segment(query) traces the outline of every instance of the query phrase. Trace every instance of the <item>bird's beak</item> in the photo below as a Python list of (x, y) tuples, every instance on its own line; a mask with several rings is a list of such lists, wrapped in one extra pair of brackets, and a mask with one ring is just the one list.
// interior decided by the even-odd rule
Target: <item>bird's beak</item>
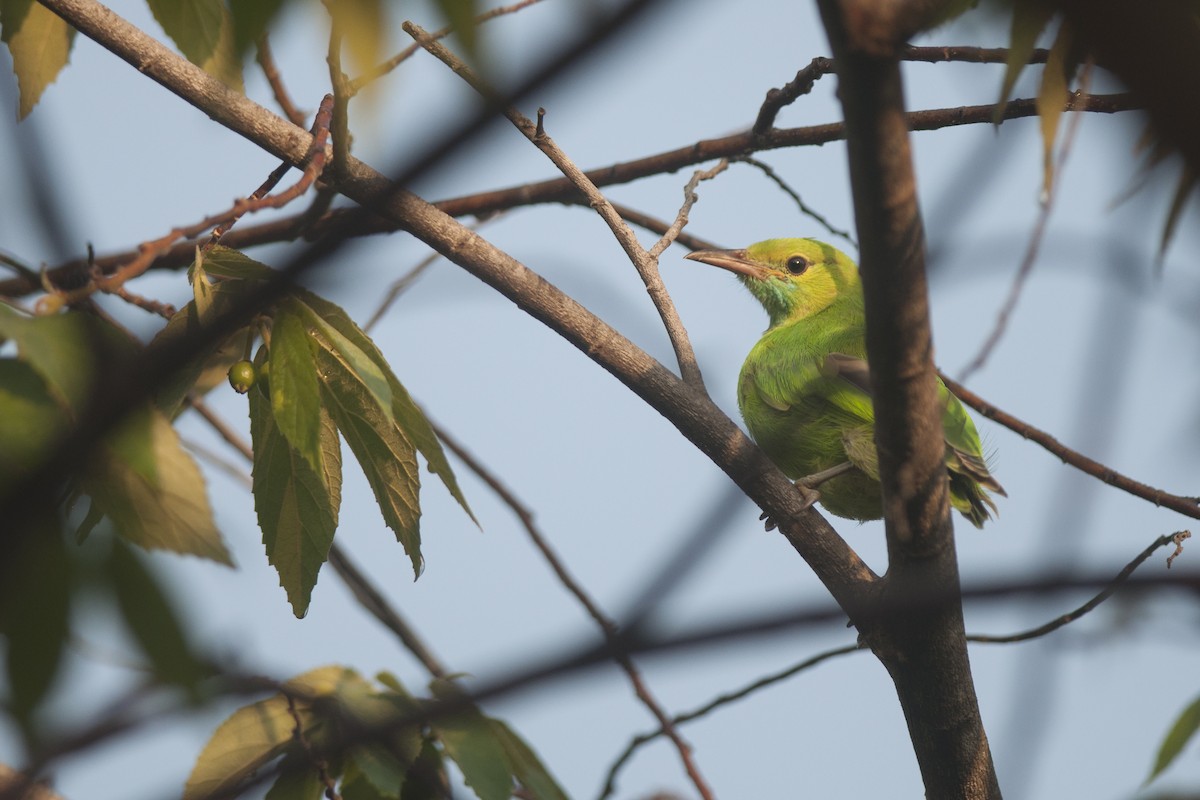
[(710, 250), (696, 251), (688, 254), (685, 258), (725, 269), (758, 280), (762, 280), (766, 277), (761, 267), (750, 260), (745, 249), (736, 249), (732, 250)]

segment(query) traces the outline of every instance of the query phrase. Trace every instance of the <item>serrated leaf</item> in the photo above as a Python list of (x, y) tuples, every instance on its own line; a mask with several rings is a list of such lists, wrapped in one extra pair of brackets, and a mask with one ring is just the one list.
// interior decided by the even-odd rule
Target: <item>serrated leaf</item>
[(172, 601), (138, 556), (118, 540), (113, 542), (109, 564), (111, 584), (124, 620), (130, 631), (153, 666), (157, 679), (192, 689), (204, 675), (205, 670), (193, 653)]
[(345, 367), (355, 373), (356, 377), (373, 395), (381, 411), (387, 416), (392, 417), (393, 398), (389, 380), (385, 373), (386, 363), (382, 365), (371, 353), (328, 321), (307, 302), (311, 298), (303, 295), (298, 295), (297, 305), (304, 310), (305, 321), (315, 329), (328, 345), (328, 349), (342, 361)]
[(325, 405), (342, 435), (354, 453), (374, 493), (386, 524), (393, 530), (412, 562), (415, 575), (419, 576), (422, 570), (419, 524), (419, 474), (413, 445), (391, 419), (382, 412), (372, 394), (354, 373), (329, 350), (323, 346), (317, 349), (317, 362)]
[[(232, 567), (232, 560), (213, 522), (202, 475), (194, 460), (183, 450), (176, 432), (167, 419), (157, 410), (148, 408), (132, 414), (134, 422), (124, 424), (116, 435), (120, 445), (107, 444), (99, 449), (85, 470), (82, 486), (84, 491), (113, 523), (118, 533), (129, 542), (148, 549), (161, 549), (204, 557)], [(122, 457), (131, 453), (144, 454), (149, 463), (140, 454), (131, 460)]]
[(320, 800), (326, 787), (320, 781), (317, 769), (311, 765), (310, 760), (306, 755), (285, 757), (280, 767), (280, 773), (266, 794), (263, 800)]
[(94, 379), (97, 360), (93, 346), (99, 340), (96, 336), (99, 323), (78, 312), (71, 312), (45, 317), (33, 317), (22, 314), (10, 306), (0, 303), (0, 336), (16, 342), (20, 358), (31, 365), (45, 380), (46, 385), (63, 407), (75, 411), (80, 410), (88, 400)]
[(66, 414), (50, 395), (41, 376), (27, 363), (13, 359), (0, 359), (0, 487), (23, 476), (43, 458), (52, 444), (60, 438), (69, 423)]
[(1187, 706), (1175, 721), (1162, 742), (1150, 773), (1143, 785), (1149, 784), (1171, 764), (1182, 751), (1200, 727), (1200, 698), (1197, 699)]
[(293, 734), (298, 716), (302, 736), (312, 736), (323, 721), (313, 712), (311, 699), (333, 695), (349, 682), (362, 681), (353, 670), (338, 666), (325, 666), (288, 680), (284, 687), (298, 695), (294, 701), (295, 717), (290, 710), (286, 696), (281, 693), (239, 709), (220, 725), (202, 751), (185, 786), (182, 800), (196, 800), (230, 792), (260, 768), (286, 752), (293, 743)]
[(339, 791), (342, 800), (397, 800), (399, 796), (399, 787), (398, 783), (396, 792), (390, 794), (380, 790), (375, 784), (371, 782), (357, 766), (352, 759), (348, 765), (342, 779)]
[(993, 115), (993, 123), (999, 125), (1003, 118), (1004, 111), (1016, 81), (1027, 65), (1039, 38), (1053, 14), (1053, 6), (1040, 0), (1016, 0), (1013, 4), (1013, 14), (1006, 69), (999, 100)]
[[(442, 743), (448, 756), (458, 765), (466, 782), (481, 800), (506, 800), (511, 797), (513, 788), (512, 772), (505, 749), (494, 733), (490, 720), (474, 706), (452, 714), (440, 714), (431, 719), (430, 726)], [(435, 682), (430, 686), (436, 696), (445, 699), (461, 699), (461, 693), (449, 683)]]
[(253, 489), (256, 510), (269, 562), (275, 567), (297, 618), (305, 615), (320, 568), (327, 559), (337, 526), (341, 483), (341, 454), (336, 429), (329, 414), (321, 408), (319, 436), (320, 470), (313, 470), (308, 461), (292, 448), (277, 428), (269, 403), (258, 390), (251, 390), (249, 401), (254, 458)]
[(489, 717), (492, 733), (504, 750), (513, 775), (534, 800), (568, 800), (568, 796), (558, 784), (529, 745), (505, 723)]
[(46, 87), (55, 81), (58, 75), (68, 62), (75, 31), (61, 18), (43, 6), (30, 0), (0, 0), (0, 40), (8, 44), (19, 89), (18, 119), (24, 119), (38, 102)]
[(69, 616), (73, 566), (67, 556), (57, 518), (52, 512), (27, 515), (29, 529), (21, 532), (6, 530), (6, 550), (4, 559), (0, 560), (0, 629), (6, 636), (5, 659), (7, 693), (6, 710), (22, 728), (29, 745), (35, 737), (34, 715), (56, 680), (63, 650), (69, 634)]
[(328, 326), (333, 328), (365, 354), (377, 365), (387, 379), (392, 401), (391, 413), (401, 428), (426, 460), (430, 471), (438, 476), (451, 494), (472, 520), (478, 524), (459, 486), (441, 445), (428, 420), (392, 371), (382, 353), (370, 338), (340, 307), (304, 290), (298, 290), (297, 294)]
[(1072, 29), (1064, 19), (1049, 53), (1035, 104), (1038, 112), (1043, 140), (1043, 196), (1048, 197), (1053, 185), (1054, 171), (1054, 149), (1059, 125), (1069, 98), (1068, 82), (1071, 77), (1067, 61), (1071, 57)]
[(314, 471), (322, 470), (320, 440), (321, 399), (314, 352), (306, 324), (308, 316), (300, 304), (287, 299), (280, 306), (275, 314), (269, 346), (271, 407), (277, 426), (292, 447), (306, 459)]
[(240, 54), (235, 52), (234, 43), (233, 21), (222, 0), (146, 0), (155, 19), (187, 59), (232, 88), (242, 91)]

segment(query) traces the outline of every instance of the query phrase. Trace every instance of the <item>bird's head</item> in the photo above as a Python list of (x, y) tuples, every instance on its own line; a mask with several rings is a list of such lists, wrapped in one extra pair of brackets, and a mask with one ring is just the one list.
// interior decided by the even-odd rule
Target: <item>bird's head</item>
[(848, 256), (830, 245), (813, 239), (795, 238), (763, 240), (744, 249), (699, 251), (689, 254), (686, 258), (726, 269), (736, 273), (743, 283), (762, 304), (768, 313), (772, 327), (787, 321), (808, 316), (828, 307), (839, 297), (860, 298), (861, 292), (857, 268)]

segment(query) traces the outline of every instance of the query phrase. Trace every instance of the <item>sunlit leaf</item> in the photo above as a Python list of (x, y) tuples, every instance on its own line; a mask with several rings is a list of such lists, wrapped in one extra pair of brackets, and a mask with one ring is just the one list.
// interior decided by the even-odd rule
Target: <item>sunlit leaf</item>
[(292, 744), (298, 716), (301, 735), (312, 736), (322, 720), (313, 712), (311, 699), (333, 695), (348, 683), (362, 682), (355, 672), (344, 667), (328, 666), (316, 669), (288, 681), (284, 686), (296, 695), (293, 703), (295, 714), (290, 710), (286, 695), (279, 694), (239, 709), (220, 725), (200, 754), (185, 787), (182, 800), (196, 800), (229, 792), (260, 768), (286, 752)]
[(319, 570), (327, 559), (337, 526), (341, 483), (341, 454), (336, 430), (328, 413), (321, 408), (319, 434), (320, 469), (314, 470), (307, 460), (294, 450), (278, 430), (267, 399), (256, 389), (249, 394), (249, 403), (254, 456), (253, 489), (256, 510), (269, 562), (275, 567), (297, 618), (306, 613)]
[(24, 119), (38, 102), (46, 87), (54, 81), (68, 61), (75, 31), (61, 18), (43, 6), (30, 0), (0, 0), (0, 39), (8, 45), (19, 90), (18, 119)]
[[(372, 347), (364, 349), (362, 340), (367, 338), (364, 333), (361, 337), (347, 336), (335, 325), (315, 309), (310, 302), (315, 296), (305, 292), (297, 292), (300, 302), (296, 304), (305, 310), (305, 320), (317, 330), (322, 338), (329, 344), (329, 348), (373, 395), (381, 411), (388, 416), (392, 415), (393, 398), (390, 383), (385, 372), (387, 365), (371, 353)], [(357, 331), (357, 325), (350, 323)]]
[(202, 323), (208, 321), (213, 303), (213, 287), (203, 266), (203, 260), (197, 247), (197, 258), (190, 267), (189, 276), (193, 291), (193, 299), (198, 317)]
[(1197, 699), (1187, 706), (1175, 721), (1162, 742), (1150, 773), (1145, 782), (1147, 784), (1153, 780), (1169, 766), (1182, 751), (1200, 727), (1200, 698)]
[(116, 443), (102, 446), (85, 469), (82, 488), (113, 523), (118, 533), (128, 541), (148, 549), (161, 549), (204, 557), (232, 567), (231, 558), (214, 524), (202, 475), (194, 460), (183, 450), (176, 432), (167, 419), (156, 410), (149, 408), (133, 413), (114, 435)]
[[(496, 736), (489, 719), (473, 707), (451, 714), (439, 715), (432, 719), (430, 725), (443, 744), (447, 754), (458, 765), (466, 782), (481, 800), (506, 800), (511, 797), (513, 788), (512, 772), (505, 749)], [(437, 695), (446, 699), (459, 699), (459, 693), (445, 683), (435, 683), (432, 687)]]
[(1047, 197), (1051, 190), (1054, 176), (1054, 149), (1058, 128), (1070, 94), (1068, 84), (1071, 77), (1068, 62), (1071, 56), (1072, 34), (1070, 26), (1064, 21), (1050, 50), (1036, 101), (1043, 140), (1043, 195)]
[(998, 125), (1002, 121), (1005, 108), (1017, 80), (1027, 65), (1039, 38), (1053, 14), (1053, 6), (1040, 0), (1016, 0), (1013, 4), (1013, 14), (1006, 68), (999, 100), (993, 115), (993, 122)]
[(155, 674), (160, 680), (193, 688), (204, 675), (204, 669), (195, 657), (173, 603), (161, 585), (142, 562), (138, 556), (118, 540), (113, 542), (109, 565), (111, 581), (123, 619), (154, 668)]
[(522, 738), (515, 733), (506, 723), (496, 719), (489, 719), (492, 734), (504, 749), (513, 775), (531, 796), (535, 800), (567, 800), (567, 796), (535, 753)]
[(204, 256), (204, 267), (209, 276), (250, 281), (263, 281), (271, 279), (276, 271), (236, 250), (219, 245), (210, 249)]
[(355, 373), (336, 357), (325, 342), (317, 351), (317, 361), (326, 408), (357, 459), (375, 495), (386, 524), (393, 530), (410, 558), (416, 575), (420, 574), (423, 562), (420, 550), (419, 516), (419, 475), (415, 452), (412, 444), (389, 417), (379, 407), (373, 395)]
[(459, 486), (441, 445), (428, 420), (393, 373), (382, 353), (370, 338), (340, 307), (301, 289), (297, 294), (328, 326), (333, 328), (377, 365), (387, 380), (392, 404), (391, 413), (407, 437), (416, 447), (427, 461), (430, 471), (437, 475), (454, 498), (474, 521), (474, 516)]
[(320, 470), (322, 460), (320, 442), (321, 398), (314, 354), (301, 304), (289, 300), (281, 303), (274, 319), (269, 347), (270, 371), (270, 401), (276, 424), (291, 446), (306, 459), (313, 470)]

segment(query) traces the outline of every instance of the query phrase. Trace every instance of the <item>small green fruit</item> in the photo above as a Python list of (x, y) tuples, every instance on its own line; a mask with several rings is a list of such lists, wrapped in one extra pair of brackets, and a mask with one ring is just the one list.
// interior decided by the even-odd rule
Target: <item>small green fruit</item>
[(245, 394), (255, 384), (257, 377), (257, 372), (253, 364), (249, 361), (245, 360), (241, 360), (232, 365), (228, 372), (229, 383), (234, 390), (240, 394)]

